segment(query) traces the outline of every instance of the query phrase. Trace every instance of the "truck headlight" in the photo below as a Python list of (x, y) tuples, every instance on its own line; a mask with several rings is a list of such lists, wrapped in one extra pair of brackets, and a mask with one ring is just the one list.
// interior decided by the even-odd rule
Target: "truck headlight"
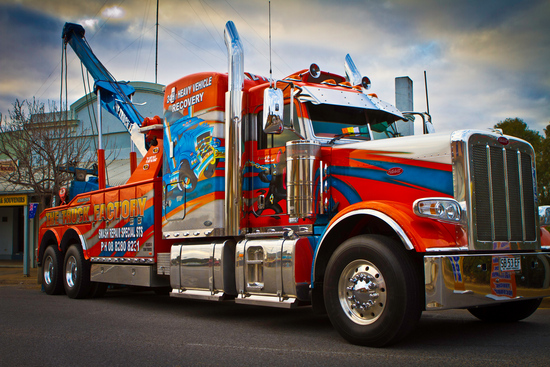
[(413, 209), (415, 214), (421, 217), (428, 217), (440, 221), (453, 224), (461, 224), (463, 221), (463, 211), (459, 202), (453, 199), (447, 198), (425, 198), (416, 200), (413, 205)]

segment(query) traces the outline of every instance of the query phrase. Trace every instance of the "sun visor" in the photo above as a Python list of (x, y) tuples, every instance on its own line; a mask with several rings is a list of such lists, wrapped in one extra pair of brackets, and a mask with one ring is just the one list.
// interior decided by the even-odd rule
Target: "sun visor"
[(345, 91), (337, 89), (311, 87), (309, 86), (304, 86), (298, 97), (299, 100), (303, 102), (310, 102), (314, 104), (326, 104), (344, 106), (363, 108), (373, 110), (382, 111), (394, 116), (395, 120), (406, 119), (396, 107), (373, 96), (353, 91)]

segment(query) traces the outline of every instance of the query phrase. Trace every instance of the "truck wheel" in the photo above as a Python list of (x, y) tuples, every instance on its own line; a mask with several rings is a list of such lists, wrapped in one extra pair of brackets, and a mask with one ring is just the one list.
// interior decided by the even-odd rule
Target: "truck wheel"
[(47, 247), (44, 253), (42, 264), (43, 264), (43, 283), (45, 292), (50, 295), (54, 295), (63, 293), (63, 278), (62, 255), (55, 245)]
[(85, 260), (80, 248), (75, 245), (69, 246), (69, 248), (65, 256), (64, 265), (64, 285), (66, 294), (71, 298), (84, 298), (89, 294), (91, 285), (90, 278), (90, 264)]
[(384, 236), (372, 235), (361, 235), (345, 241), (334, 253), (328, 263), (324, 280), (324, 298), (329, 319), (335, 328), (345, 339), (354, 344), (376, 347), (380, 347), (397, 342), (414, 329), (422, 313), (422, 292), (418, 275), (413, 265), (412, 260), (406, 253), (402, 245)]
[(191, 169), (188, 161), (183, 160), (180, 165), (178, 186), (182, 192), (185, 188), (189, 193), (195, 189), (198, 179), (194, 173)]
[(469, 308), (468, 311), (474, 316), (482, 321), (491, 322), (514, 322), (522, 320), (528, 317), (534, 313), (542, 302), (542, 299), (530, 299), (528, 300), (513, 301), (508, 303), (491, 306), (488, 306), (476, 308)]

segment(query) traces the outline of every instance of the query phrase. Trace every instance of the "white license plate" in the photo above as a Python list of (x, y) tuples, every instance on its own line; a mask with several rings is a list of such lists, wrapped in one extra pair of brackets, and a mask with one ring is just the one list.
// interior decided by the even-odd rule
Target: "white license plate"
[(520, 257), (501, 257), (500, 260), (500, 271), (514, 271), (521, 270), (521, 261)]

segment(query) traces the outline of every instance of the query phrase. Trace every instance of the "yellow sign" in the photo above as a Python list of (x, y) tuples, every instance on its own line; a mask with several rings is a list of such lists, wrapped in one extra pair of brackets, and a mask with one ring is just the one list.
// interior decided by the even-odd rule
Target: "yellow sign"
[(27, 205), (28, 203), (28, 199), (27, 195), (8, 195), (4, 196), (0, 196), (0, 206), (20, 206)]

